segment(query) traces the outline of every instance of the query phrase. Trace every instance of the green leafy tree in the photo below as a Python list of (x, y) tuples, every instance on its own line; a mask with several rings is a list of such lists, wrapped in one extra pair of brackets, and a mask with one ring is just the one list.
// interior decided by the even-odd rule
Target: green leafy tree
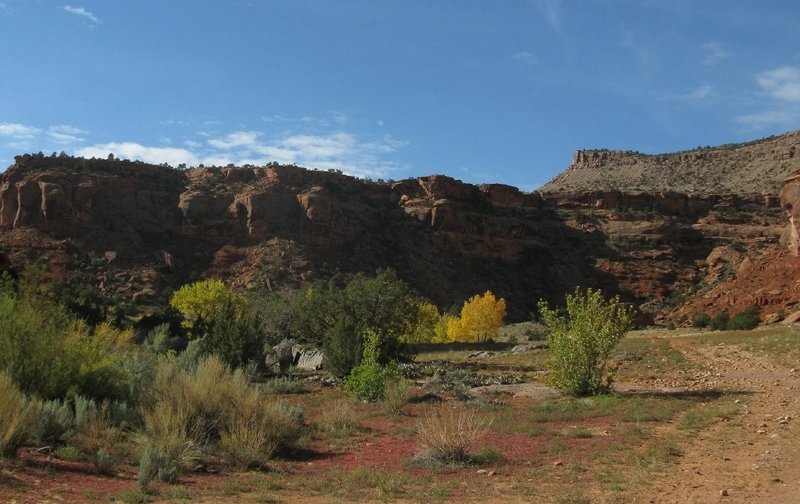
[(413, 319), (415, 312), (412, 293), (406, 284), (392, 270), (379, 270), (373, 278), (359, 273), (343, 285), (340, 280), (334, 279), (327, 282), (317, 282), (295, 301), (300, 305), (294, 312), (291, 331), (297, 336), (308, 341), (322, 343), (326, 356), (326, 365), (335, 376), (344, 377), (361, 361), (365, 344), (364, 336), (369, 329), (378, 335), (378, 362), (383, 365), (403, 355), (403, 346), (399, 339), (406, 329), (408, 319)]
[(631, 310), (623, 306), (617, 297), (606, 300), (600, 290), (576, 288), (575, 292), (566, 296), (566, 313), (551, 309), (544, 300), (539, 300), (538, 307), (543, 323), (550, 329), (548, 340), (551, 356), (551, 373), (549, 378), (556, 387), (572, 395), (581, 396), (598, 394), (606, 391), (610, 388), (611, 376), (607, 374), (607, 365), (609, 354), (632, 326), (633, 315)]

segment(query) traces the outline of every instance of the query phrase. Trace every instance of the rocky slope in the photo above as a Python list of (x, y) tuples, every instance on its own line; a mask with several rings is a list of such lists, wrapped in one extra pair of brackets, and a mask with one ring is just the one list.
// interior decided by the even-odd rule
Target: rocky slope
[(601, 150), (580, 150), (576, 152), (570, 167), (540, 189), (546, 192), (601, 190), (642, 191), (652, 192), (675, 191), (690, 194), (730, 194), (755, 192), (777, 194), (784, 180), (791, 172), (800, 169), (800, 130), (748, 143), (700, 148), (694, 150), (670, 154), (648, 155), (642, 153)]
[[(58, 157), (20, 156), (3, 176), (0, 188), (0, 267), (18, 268), (26, 260), (45, 258), (52, 276), (92, 283), (105, 294), (144, 307), (164, 301), (171, 288), (206, 275), (224, 277), (236, 290), (276, 290), (341, 272), (372, 271), (379, 267), (393, 267), (404, 280), (445, 309), (459, 306), (469, 296), (489, 289), (508, 300), (512, 320), (528, 319), (539, 297), (557, 301), (577, 285), (600, 287), (642, 308), (642, 322), (661, 321), (703, 288), (714, 289), (735, 277), (742, 265), (776, 249), (785, 217), (776, 191), (690, 195), (674, 192), (625, 192), (614, 190), (526, 193), (501, 184), (469, 185), (445, 176), (430, 176), (382, 185), (334, 173), (281, 166), (179, 170), (135, 162)], [(765, 305), (765, 313), (787, 303), (777, 295)]]

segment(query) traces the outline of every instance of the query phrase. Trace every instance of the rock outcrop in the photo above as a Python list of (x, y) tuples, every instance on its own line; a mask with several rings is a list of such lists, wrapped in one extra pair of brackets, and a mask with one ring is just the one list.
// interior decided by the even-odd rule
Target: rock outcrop
[(540, 189), (546, 192), (609, 190), (657, 192), (664, 191), (675, 191), (688, 194), (732, 194), (757, 192), (777, 195), (786, 176), (800, 168), (800, 130), (782, 135), (747, 143), (700, 148), (689, 151), (668, 154), (650, 155), (627, 151), (591, 150), (580, 150), (575, 153), (570, 167)]

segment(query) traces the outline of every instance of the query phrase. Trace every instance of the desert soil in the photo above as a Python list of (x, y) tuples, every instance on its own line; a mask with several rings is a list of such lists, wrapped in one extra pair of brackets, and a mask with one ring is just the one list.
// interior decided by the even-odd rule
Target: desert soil
[[(401, 433), (374, 411), (367, 410), (363, 424), (369, 429), (350, 449), (303, 462), (293, 462), (284, 467), (285, 476), (296, 481), (327, 477), (326, 484), (336, 485), (338, 480), (329, 478), (332, 468), (361, 471), (366, 478), (371, 472), (411, 471), (413, 479), (438, 478), (457, 491), (444, 499), (431, 496), (431, 501), (506, 503), (518, 502), (671, 503), (800, 503), (800, 438), (796, 433), (800, 412), (800, 371), (778, 362), (774, 355), (744, 349), (742, 345), (714, 341), (699, 343), (697, 335), (670, 336), (667, 341), (693, 364), (685, 370), (672, 370), (631, 383), (618, 383), (618, 388), (624, 391), (696, 393), (719, 392), (729, 399), (736, 397), (732, 414), (716, 421), (680, 443), (680, 454), (650, 475), (644, 484), (633, 484), (611, 496), (589, 480), (574, 482), (575, 474), (564, 472), (571, 462), (546, 451), (536, 437), (493, 433), (487, 441), (506, 455), (508, 463), (498, 466), (496, 474), (477, 474), (475, 468), (434, 474), (404, 465), (416, 449), (413, 434)], [(134, 487), (135, 467), (113, 478), (93, 475), (90, 467), (50, 460), (45, 464), (22, 464), (0, 475), (0, 502), (108, 502), (110, 494)], [(279, 485), (258, 499), (247, 491), (222, 497), (216, 489), (231, 485), (227, 475), (186, 475), (181, 481), (191, 494), (173, 501), (221, 502), (244, 501), (250, 502), (311, 503), (348, 502), (323, 489)], [(606, 432), (590, 439), (571, 439), (578, 456), (583, 442), (591, 454), (591, 443), (613, 443), (617, 420), (604, 417), (596, 427)], [(591, 485), (588, 492), (578, 500), (558, 500), (551, 491), (571, 482)], [(540, 385), (522, 384), (516, 400), (524, 401), (550, 393)], [(523, 460), (533, 460), (547, 473), (531, 481), (531, 466), (522, 467)], [(424, 494), (408, 499), (402, 494), (380, 500), (402, 503), (424, 501)], [(657, 427), (674, 433), (676, 419)], [(530, 494), (520, 494), (519, 487), (535, 485)], [(166, 485), (157, 501), (170, 500)]]

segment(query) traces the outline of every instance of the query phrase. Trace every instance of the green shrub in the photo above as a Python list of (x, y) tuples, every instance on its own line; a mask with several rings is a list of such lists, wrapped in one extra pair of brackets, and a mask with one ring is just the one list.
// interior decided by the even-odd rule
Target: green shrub
[(98, 405), (93, 400), (84, 398), (76, 395), (75, 402), (76, 413), (75, 418), (75, 427), (64, 436), (65, 440), (81, 449), (85, 453), (91, 455), (93, 462), (101, 449), (107, 451), (112, 449), (120, 439), (120, 432), (110, 424), (109, 403), (103, 402)]
[(110, 453), (104, 448), (100, 448), (93, 454), (92, 461), (98, 473), (109, 475), (113, 474), (114, 470), (114, 461)]
[(201, 348), (204, 355), (215, 354), (231, 367), (242, 367), (251, 363), (255, 363), (260, 366), (264, 365), (263, 351), (265, 340), (258, 317), (253, 313), (228, 301), (218, 314), (209, 323), (210, 330), (200, 341)]
[(36, 425), (34, 428), (34, 436), (40, 443), (55, 444), (61, 441), (63, 436), (75, 426), (75, 416), (73, 407), (68, 401), (55, 399), (43, 402), (40, 412), (36, 420)]
[(711, 321), (711, 317), (707, 313), (703, 312), (697, 312), (692, 315), (692, 325), (697, 328), (703, 328), (708, 327)]
[(373, 331), (368, 331), (361, 361), (357, 366), (353, 368), (349, 376), (345, 379), (344, 388), (357, 398), (367, 401), (378, 401), (384, 399), (385, 389), (388, 382), (400, 380), (400, 375), (395, 363), (382, 366), (378, 361), (378, 335)]
[(730, 315), (726, 312), (721, 312), (714, 315), (711, 319), (709, 323), (709, 329), (717, 331), (723, 331), (728, 329), (728, 325), (730, 321)]
[(632, 325), (632, 311), (621, 305), (618, 296), (607, 301), (600, 290), (576, 288), (575, 293), (566, 295), (566, 315), (550, 309), (545, 301), (539, 301), (538, 308), (543, 321), (550, 330), (548, 340), (551, 356), (550, 364), (551, 370), (549, 378), (556, 387), (570, 394), (578, 396), (592, 395), (604, 392), (610, 388), (611, 378), (606, 369), (609, 355)]
[(134, 349), (132, 343), (133, 331), (116, 329), (107, 324), (92, 327), (71, 315), (48, 297), (44, 282), (35, 273), (23, 274), (16, 291), (9, 282), (0, 282), (0, 366), (21, 388), (23, 392), (45, 399), (56, 399), (78, 394), (99, 399), (109, 398), (122, 399), (127, 397), (129, 376), (125, 374), (120, 364), (126, 354)]
[(0, 370), (0, 456), (12, 456), (16, 454), (17, 449), (27, 441), (33, 432), (36, 417), (41, 406), (39, 402), (30, 400), (25, 396), (6, 373)]
[(287, 376), (273, 378), (267, 381), (267, 386), (270, 392), (277, 394), (301, 394), (309, 391), (308, 385), (303, 381)]
[(85, 459), (84, 455), (79, 448), (73, 445), (63, 445), (56, 448), (53, 453), (57, 458), (68, 461), (79, 461)]
[(325, 411), (320, 422), (322, 429), (333, 435), (338, 437), (348, 435), (358, 430), (359, 426), (353, 414), (351, 405), (347, 402), (341, 400), (334, 403), (333, 406)]
[(220, 433), (220, 448), (229, 462), (236, 467), (252, 467), (266, 463), (277, 449), (289, 447), (298, 438), (303, 422), (302, 410), (296, 409), (281, 403), (268, 403), (256, 393), (239, 403)]
[(727, 330), (750, 330), (758, 327), (760, 320), (760, 315), (759, 317), (760, 310), (759, 306), (753, 305), (740, 312), (735, 314), (729, 321), (727, 325)]

